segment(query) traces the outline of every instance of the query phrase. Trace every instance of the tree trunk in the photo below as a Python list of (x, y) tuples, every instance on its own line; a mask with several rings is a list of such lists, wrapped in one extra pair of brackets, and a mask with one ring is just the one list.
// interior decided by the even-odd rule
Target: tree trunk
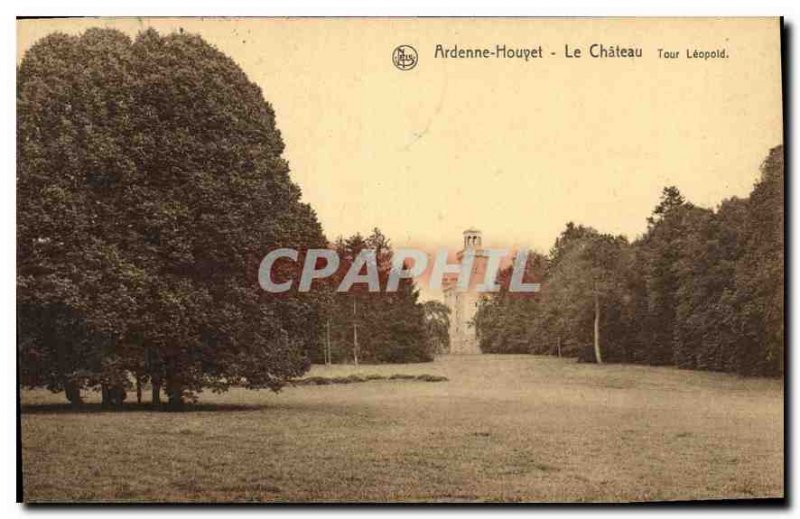
[(162, 403), (161, 398), (161, 394), (163, 371), (163, 364), (161, 358), (153, 348), (147, 347), (145, 354), (145, 369), (150, 376), (151, 386), (151, 405), (154, 407), (160, 407)]
[(357, 307), (356, 305), (357, 301), (354, 296), (353, 303), (353, 345), (354, 363), (355, 367), (359, 365), (359, 351), (357, 329), (356, 317), (357, 313)]
[(78, 406), (84, 403), (83, 402), (80, 394), (80, 390), (76, 383), (69, 381), (64, 381), (64, 388), (66, 397), (70, 403), (74, 406)]
[(594, 297), (595, 308), (594, 327), (594, 348), (596, 360), (598, 364), (603, 364), (600, 345), (600, 313), (599, 296), (596, 290), (595, 292)]
[(101, 408), (109, 408), (111, 404), (109, 394), (109, 387), (105, 384), (101, 384)]
[(171, 386), (168, 382), (167, 386), (168, 406), (169, 410), (182, 410), (184, 406), (183, 395), (182, 388), (176, 387), (173, 385)]
[(156, 378), (151, 378), (152, 393), (151, 402), (153, 406), (161, 406), (161, 380)]
[(354, 365), (357, 366), (359, 365), (359, 358), (358, 354), (359, 352), (357, 332), (357, 326), (354, 322), (353, 326), (354, 342)]
[(331, 352), (330, 327), (330, 317), (326, 321), (326, 328), (325, 351), (325, 362), (326, 366), (332, 365)]
[(108, 408), (110, 407), (115, 408), (121, 407), (126, 397), (126, 392), (124, 387), (117, 385), (101, 384), (101, 390), (102, 398), (101, 407)]
[(142, 399), (142, 393), (141, 376), (137, 374), (136, 377), (136, 389), (137, 403), (141, 405)]
[(57, 353), (58, 371), (60, 376), (67, 400), (74, 406), (80, 406), (83, 402), (80, 393), (80, 389), (74, 381), (68, 379), (67, 372), (67, 354), (65, 350), (65, 346), (63, 342), (59, 340), (57, 342)]
[(183, 388), (182, 384), (178, 379), (173, 369), (171, 369), (172, 364), (168, 362), (168, 366), (166, 374), (166, 390), (168, 401), (167, 407), (171, 410), (181, 410), (183, 407)]

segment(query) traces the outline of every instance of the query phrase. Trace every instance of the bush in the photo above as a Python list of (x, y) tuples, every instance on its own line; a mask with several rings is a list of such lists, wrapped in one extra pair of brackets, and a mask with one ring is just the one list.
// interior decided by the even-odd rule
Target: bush
[(322, 385), (341, 384), (360, 383), (375, 380), (411, 380), (427, 382), (437, 382), (448, 381), (447, 377), (427, 374), (416, 375), (404, 374), (394, 374), (388, 377), (376, 374), (363, 375), (352, 374), (344, 377), (331, 377), (313, 376), (295, 380), (293, 384), (298, 386), (313, 385)]

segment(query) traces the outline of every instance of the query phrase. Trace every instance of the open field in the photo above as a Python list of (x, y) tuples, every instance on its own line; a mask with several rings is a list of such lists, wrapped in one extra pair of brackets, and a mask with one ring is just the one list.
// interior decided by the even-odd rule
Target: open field
[(608, 501), (778, 497), (783, 495), (783, 388), (781, 380), (743, 379), (731, 375), (637, 366), (576, 364), (572, 361), (540, 356), (446, 356), (433, 363), (412, 365), (315, 367), (309, 375), (424, 373), (449, 377), (447, 382), (383, 380), (352, 384), (286, 388), (281, 394), (233, 390), (223, 395), (202, 394), (200, 406), (183, 413), (156, 412), (130, 404), (124, 412), (105, 412), (94, 406), (77, 413), (62, 405), (64, 395), (38, 391), (22, 391), (22, 430), (25, 501), (502, 501)]

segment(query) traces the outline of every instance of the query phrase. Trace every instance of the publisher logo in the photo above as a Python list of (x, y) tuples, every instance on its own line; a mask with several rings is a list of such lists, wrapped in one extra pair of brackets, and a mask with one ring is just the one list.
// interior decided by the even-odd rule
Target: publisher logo
[(411, 45), (400, 45), (393, 50), (392, 57), (392, 61), (395, 67), (401, 70), (405, 71), (413, 69), (417, 65), (418, 59), (417, 51)]

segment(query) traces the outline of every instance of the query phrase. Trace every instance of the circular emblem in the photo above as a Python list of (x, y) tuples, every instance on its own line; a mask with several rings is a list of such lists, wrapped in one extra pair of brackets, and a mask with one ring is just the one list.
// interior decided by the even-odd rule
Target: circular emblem
[(393, 50), (392, 59), (394, 66), (400, 70), (406, 71), (412, 69), (417, 65), (418, 59), (417, 51), (411, 45), (400, 45)]

